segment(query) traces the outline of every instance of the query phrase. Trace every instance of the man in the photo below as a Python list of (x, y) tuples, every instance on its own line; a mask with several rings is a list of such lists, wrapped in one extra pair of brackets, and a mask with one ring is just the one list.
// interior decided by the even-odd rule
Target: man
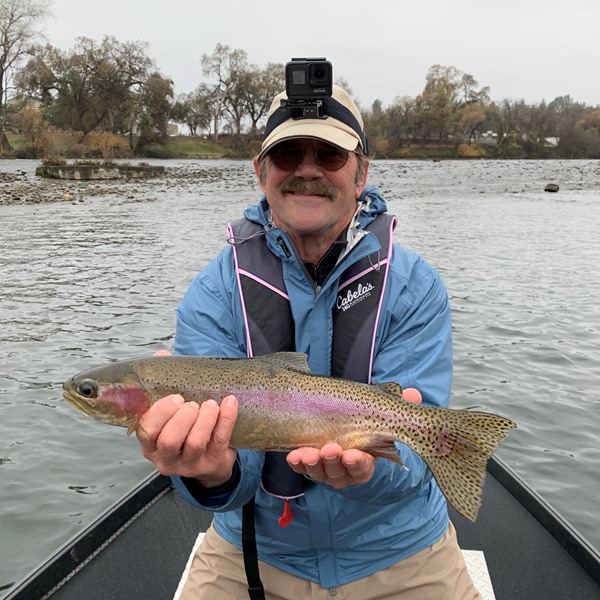
[[(280, 107), (282, 93), (272, 102), (261, 152), (253, 163), (264, 197), (230, 227), (230, 246), (202, 271), (189, 288), (178, 310), (175, 349), (179, 354), (243, 357), (285, 350), (305, 352), (312, 372), (372, 383), (393, 382), (420, 390), (425, 405), (447, 406), (451, 387), (451, 325), (447, 294), (437, 273), (418, 256), (391, 243), (394, 222), (377, 190), (366, 186), (369, 163), (362, 117), (346, 91), (335, 85), (321, 118), (294, 118)], [(143, 418), (137, 434), (144, 454), (162, 473), (171, 475), (178, 489), (192, 504), (215, 512), (215, 519), (193, 561), (180, 599), (235, 599), (247, 597), (247, 576), (256, 577), (252, 551), (255, 538), (260, 572), (267, 599), (331, 598), (430, 600), (467, 600), (480, 598), (468, 576), (443, 497), (423, 460), (404, 445), (396, 444), (405, 468), (355, 449), (344, 449), (332, 442), (321, 448), (299, 448), (286, 454), (230, 449), (229, 440), (237, 415), (237, 400), (231, 396), (197, 405), (172, 395), (157, 402)]]

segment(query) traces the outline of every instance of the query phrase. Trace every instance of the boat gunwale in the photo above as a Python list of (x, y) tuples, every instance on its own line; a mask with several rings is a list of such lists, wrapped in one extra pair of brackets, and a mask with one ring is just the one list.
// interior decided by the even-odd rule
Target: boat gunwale
[(129, 492), (104, 511), (88, 525), (68, 540), (45, 560), (22, 579), (10, 590), (8, 596), (0, 596), (1, 600), (25, 600), (33, 597), (43, 599), (56, 589), (61, 587), (90, 561), (113, 539), (134, 522), (172, 487), (170, 478), (155, 472), (142, 480)]
[[(169, 477), (154, 472), (141, 481), (128, 493), (102, 513), (86, 527), (67, 541), (36, 568), (16, 584), (2, 600), (25, 600), (34, 597), (43, 600), (65, 584), (74, 576), (107, 545), (132, 524), (147, 510), (173, 487)], [(582, 568), (600, 586), (600, 553), (544, 499), (538, 494), (511, 468), (502, 460), (493, 456), (488, 463), (487, 470), (532, 517), (539, 522), (557, 542)]]

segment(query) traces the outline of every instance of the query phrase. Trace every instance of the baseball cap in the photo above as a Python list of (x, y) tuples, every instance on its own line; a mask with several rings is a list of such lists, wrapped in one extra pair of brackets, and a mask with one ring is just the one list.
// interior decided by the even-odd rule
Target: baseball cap
[(281, 107), (281, 100), (287, 99), (286, 93), (282, 92), (275, 97), (268, 112), (268, 117), (260, 153), (259, 160), (274, 146), (280, 142), (295, 138), (312, 138), (322, 140), (348, 151), (353, 151), (360, 147), (366, 155), (368, 151), (363, 121), (357, 106), (346, 91), (339, 86), (333, 84), (332, 95), (323, 98), (323, 112), (326, 118), (294, 118), (291, 114)]

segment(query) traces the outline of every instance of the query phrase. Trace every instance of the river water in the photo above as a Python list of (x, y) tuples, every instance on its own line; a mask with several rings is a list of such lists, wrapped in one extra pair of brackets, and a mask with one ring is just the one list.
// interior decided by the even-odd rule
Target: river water
[[(60, 185), (75, 196), (75, 202), (0, 205), (0, 597), (19, 579), (152, 471), (124, 430), (87, 420), (61, 399), (61, 383), (78, 371), (116, 359), (145, 355), (172, 346), (175, 307), (193, 276), (226, 242), (226, 224), (259, 197), (250, 161), (154, 161), (168, 167), (165, 180), (135, 183)], [(399, 221), (395, 240), (425, 256), (442, 273), (452, 301), (455, 348), (454, 407), (481, 407), (508, 416), (519, 424), (498, 454), (593, 543), (600, 548), (600, 288), (600, 161), (377, 161), (371, 164), (370, 183), (379, 186)], [(59, 184), (34, 182), (34, 161), (0, 161), (0, 172), (19, 172), (32, 186)], [(557, 194), (543, 192), (548, 181), (561, 185)]]

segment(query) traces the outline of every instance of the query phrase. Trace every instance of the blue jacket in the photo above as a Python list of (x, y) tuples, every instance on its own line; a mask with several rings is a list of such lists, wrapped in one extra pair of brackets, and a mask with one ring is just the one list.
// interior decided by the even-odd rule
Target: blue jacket
[[(282, 501), (265, 493), (259, 486), (264, 457), (260, 451), (239, 450), (240, 481), (235, 490), (216, 506), (193, 497), (182, 481), (174, 476), (174, 484), (183, 496), (194, 505), (215, 512), (214, 527), (224, 539), (241, 548), (241, 507), (256, 493), (256, 531), (259, 559), (295, 575), (318, 583), (325, 588), (345, 584), (383, 569), (431, 545), (443, 535), (448, 525), (446, 502), (428, 468), (419, 456), (405, 445), (397, 443), (399, 454), (408, 471), (385, 459), (377, 460), (374, 475), (368, 483), (337, 490), (321, 483), (308, 487), (304, 496), (292, 502), (294, 517), (289, 527), (280, 528), (277, 521), (282, 511)], [(377, 333), (372, 383), (395, 381), (406, 387), (415, 387), (421, 391), (424, 405), (448, 406), (452, 374), (451, 322), (447, 294), (437, 271), (415, 254), (395, 244)], [(246, 357), (244, 322), (236, 281), (232, 248), (227, 246), (193, 281), (178, 308), (175, 352), (179, 354), (233, 357)], [(259, 203), (245, 211), (245, 217), (266, 227), (266, 240), (269, 247), (282, 261), (284, 277), (294, 317), (296, 349), (307, 354), (311, 372), (324, 375), (330, 374), (332, 307), (336, 299), (338, 276), (353, 262), (378, 250), (379, 244), (374, 235), (366, 235), (340, 263), (322, 288), (317, 292), (293, 254), (287, 257), (276, 240), (281, 236), (292, 246), (285, 234), (270, 223), (268, 204), (264, 196)], [(362, 228), (388, 208), (376, 189), (368, 188), (364, 193), (371, 201), (367, 209), (358, 214)]]

